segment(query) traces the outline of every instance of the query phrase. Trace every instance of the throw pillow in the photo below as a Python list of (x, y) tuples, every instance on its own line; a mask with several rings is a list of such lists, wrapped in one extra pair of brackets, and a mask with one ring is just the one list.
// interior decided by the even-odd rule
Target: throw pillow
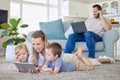
[(71, 20), (68, 20), (70, 21), (64, 21), (63, 24), (64, 28), (64, 32), (66, 32), (70, 26), (72, 22), (73, 23), (75, 21)]
[(57, 19), (59, 20), (55, 20), (50, 22), (40, 22), (40, 29), (46, 34), (47, 38), (47, 39), (51, 40), (49, 39), (65, 39), (64, 34), (63, 26), (62, 21), (62, 19)]

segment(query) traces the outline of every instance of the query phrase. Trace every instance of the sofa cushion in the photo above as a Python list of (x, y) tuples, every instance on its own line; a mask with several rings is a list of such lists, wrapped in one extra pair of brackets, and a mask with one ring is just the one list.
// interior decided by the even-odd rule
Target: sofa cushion
[(71, 24), (72, 23), (75, 21), (71, 20), (69, 21), (64, 21), (63, 23), (64, 29), (64, 33), (67, 31)]
[(63, 50), (65, 49), (66, 44), (67, 40), (65, 39), (56, 39), (52, 40), (48, 40), (48, 42), (52, 43), (50, 42), (56, 42), (60, 44)]
[(73, 33), (74, 33), (71, 25), (70, 26), (69, 28), (68, 28), (64, 34), (65, 38), (68, 39), (68, 36)]
[(32, 31), (28, 33), (27, 36), (27, 41), (31, 43), (32, 42), (31, 35), (35, 32), (33, 31)]
[[(95, 47), (95, 51), (103, 51), (104, 49), (104, 44), (101, 40), (101, 42), (96, 42)], [(75, 52), (77, 50), (77, 46), (84, 46), (85, 47), (85, 51), (88, 51), (88, 49), (85, 42), (76, 42), (75, 46), (75, 50), (74, 48)]]
[[(56, 42), (60, 44), (61, 44), (63, 50), (65, 50), (65, 48), (67, 40), (63, 39), (56, 39), (54, 40), (47, 40), (50, 42)], [(95, 47), (95, 51), (103, 51), (104, 49), (104, 43), (102, 42), (96, 42)], [(81, 46), (85, 47), (85, 51), (88, 51), (87, 47), (85, 42), (76, 42), (74, 51), (78, 50), (77, 49), (77, 46)]]
[(40, 28), (46, 35), (48, 40), (51, 39), (65, 39), (64, 34), (63, 26), (62, 21), (62, 19), (57, 19), (59, 20), (55, 20), (50, 22), (40, 22)]

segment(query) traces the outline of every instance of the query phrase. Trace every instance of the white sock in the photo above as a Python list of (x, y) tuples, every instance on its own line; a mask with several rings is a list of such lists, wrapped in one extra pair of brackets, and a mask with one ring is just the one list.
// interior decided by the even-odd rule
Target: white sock
[(90, 61), (92, 64), (93, 65), (103, 65), (96, 59), (90, 59)]

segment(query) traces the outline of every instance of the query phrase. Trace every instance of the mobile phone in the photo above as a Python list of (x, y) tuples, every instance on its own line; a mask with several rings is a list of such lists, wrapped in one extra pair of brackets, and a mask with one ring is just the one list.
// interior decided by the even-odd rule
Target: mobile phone
[(97, 15), (97, 18), (99, 18), (100, 14), (99, 12)]

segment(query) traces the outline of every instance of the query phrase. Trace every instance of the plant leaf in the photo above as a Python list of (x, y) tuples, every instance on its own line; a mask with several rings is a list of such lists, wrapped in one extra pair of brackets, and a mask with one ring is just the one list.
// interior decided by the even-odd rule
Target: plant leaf
[(24, 28), (28, 27), (28, 25), (27, 24), (23, 24), (19, 27)]
[(1, 34), (3, 38), (5, 36), (10, 36), (11, 35), (11, 31), (13, 30), (9, 29), (7, 30), (6, 28), (4, 31), (3, 30)]
[(6, 47), (8, 43), (6, 40), (4, 43), (3, 41), (2, 47), (5, 48), (6, 48)]
[(0, 25), (2, 29), (7, 29), (11, 27), (8, 23), (3, 23)]
[(3, 42), (2, 47), (4, 48), (8, 47), (6, 46), (12, 44), (14, 45), (17, 45), (19, 43), (25, 42), (25, 39), (23, 38), (17, 38), (19, 37), (15, 38), (9, 39), (7, 41)]
[(19, 23), (20, 23), (21, 18), (20, 18), (17, 20), (13, 18), (11, 19), (10, 20), (11, 27), (16, 29), (17, 28)]
[(17, 23), (16, 19), (12, 18), (13, 19), (9, 19), (11, 20), (9, 21), (11, 25), (12, 28), (15, 28), (16, 27), (16, 23)]
[(26, 39), (17, 37), (15, 40), (15, 43), (13, 44), (17, 45), (19, 43), (25, 42), (25, 40)]
[(19, 22), (20, 24), (21, 18), (18, 18), (16, 26), (17, 25), (18, 26)]
[(6, 40), (8, 41), (3, 42), (2, 47), (5, 48), (8, 46), (6, 45), (14, 44), (15, 39), (13, 38), (11, 39)]

